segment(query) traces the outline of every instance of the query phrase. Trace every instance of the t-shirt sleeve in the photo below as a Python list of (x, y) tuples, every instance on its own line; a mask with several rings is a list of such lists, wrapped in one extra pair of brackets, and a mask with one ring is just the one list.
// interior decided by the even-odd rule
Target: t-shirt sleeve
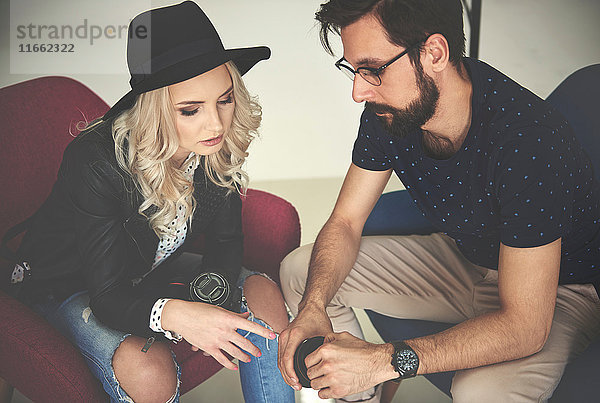
[(384, 135), (375, 115), (366, 111), (364, 111), (361, 117), (358, 135), (354, 145), (352, 156), (352, 162), (357, 166), (366, 170), (379, 171), (384, 171), (392, 168), (392, 163), (385, 151), (383, 144), (384, 139), (382, 138)]
[(496, 191), (498, 196), (500, 216), (500, 239), (503, 244), (513, 247), (535, 247), (550, 243), (570, 232), (572, 212), (572, 187), (573, 167), (569, 144), (562, 141), (557, 132), (541, 126), (520, 130), (516, 136), (516, 140), (502, 145), (499, 149), (498, 158), (495, 162)]

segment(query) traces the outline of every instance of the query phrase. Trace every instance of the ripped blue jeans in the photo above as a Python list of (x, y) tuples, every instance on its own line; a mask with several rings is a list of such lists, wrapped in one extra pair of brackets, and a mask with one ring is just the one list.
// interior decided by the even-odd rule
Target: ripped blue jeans
[[(250, 403), (283, 403), (294, 402), (294, 391), (290, 386), (285, 383), (277, 365), (278, 342), (278, 338), (274, 340), (269, 340), (245, 330), (238, 330), (238, 333), (245, 337), (261, 350), (261, 357), (257, 357), (251, 356), (251, 360), (249, 363), (239, 362), (240, 379), (245, 402)], [(252, 272), (243, 268), (237, 285), (243, 290), (243, 285), (249, 276), (257, 274), (268, 278), (264, 273)], [(249, 320), (272, 330), (272, 328), (260, 319), (256, 318), (251, 311), (248, 320)], [(248, 312), (248, 307), (244, 296), (242, 296), (241, 313)]]
[[(120, 386), (112, 366), (112, 357), (122, 341), (131, 334), (107, 327), (98, 321), (89, 308), (89, 297), (86, 291), (75, 293), (60, 304), (50, 298), (45, 302), (32, 307), (80, 349), (91, 372), (102, 384), (103, 388), (110, 397), (111, 402), (134, 402)], [(239, 363), (241, 383), (245, 401), (249, 403), (274, 402), (288, 403), (294, 401), (294, 391), (283, 380), (277, 366), (277, 340), (269, 340), (243, 330), (240, 333), (258, 347), (262, 353), (261, 357), (251, 357), (251, 363)], [(243, 268), (237, 286), (243, 289), (246, 278), (257, 273)], [(179, 387), (181, 371), (173, 353), (173, 358), (177, 371), (178, 386), (175, 395), (169, 402), (179, 402)], [(248, 319), (266, 327), (270, 327), (251, 313)], [(243, 297), (241, 313), (249, 310)]]

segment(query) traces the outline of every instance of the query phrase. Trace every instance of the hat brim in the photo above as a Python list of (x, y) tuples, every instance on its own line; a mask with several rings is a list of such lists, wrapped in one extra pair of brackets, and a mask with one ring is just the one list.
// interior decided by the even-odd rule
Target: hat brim
[(263, 46), (255, 47), (231, 49), (193, 57), (177, 64), (157, 72), (153, 75), (135, 90), (131, 90), (115, 103), (104, 116), (102, 120), (107, 120), (130, 108), (134, 105), (136, 99), (139, 94), (184, 81), (209, 71), (231, 60), (235, 64), (241, 75), (245, 74), (255, 65), (260, 61), (268, 59), (271, 54), (270, 48)]

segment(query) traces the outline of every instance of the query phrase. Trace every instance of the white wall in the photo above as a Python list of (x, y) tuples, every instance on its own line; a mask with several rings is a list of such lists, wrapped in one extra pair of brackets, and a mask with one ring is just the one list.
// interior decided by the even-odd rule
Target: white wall
[(600, 0), (482, 0), (482, 27), (480, 43), (480, 58), (499, 69), (544, 98), (569, 74), (581, 67), (600, 62)]
[[(314, 22), (314, 14), (322, 0), (196, 0), (210, 17), (220, 33), (226, 48), (265, 44), (272, 48), (272, 60), (258, 64), (245, 78), (250, 91), (259, 96), (264, 109), (262, 136), (251, 147), (247, 168), (253, 180), (268, 180), (343, 176), (347, 168), (362, 106), (354, 104), (350, 98), (351, 82), (333, 67), (334, 59), (324, 52), (318, 40), (318, 30)], [(483, 0), (480, 57), (543, 97), (547, 96), (564, 77), (581, 66), (600, 62), (600, 0)], [(63, 73), (84, 82), (111, 105), (129, 89), (123, 43), (106, 54), (97, 54), (98, 60), (114, 60), (116, 74)], [(42, 15), (65, 14), (73, 17), (73, 24), (85, 17), (93, 16), (98, 7), (110, 10), (122, 19), (132, 17), (131, 6), (107, 6), (105, 1), (75, 0), (39, 1)], [(2, 18), (0, 29), (0, 87), (35, 77), (40, 74), (11, 74), (9, 67), (10, 51), (9, 36), (15, 33), (9, 28), (9, 0), (2, 0), (0, 11)], [(155, 7), (174, 3), (170, 1), (146, 1)]]

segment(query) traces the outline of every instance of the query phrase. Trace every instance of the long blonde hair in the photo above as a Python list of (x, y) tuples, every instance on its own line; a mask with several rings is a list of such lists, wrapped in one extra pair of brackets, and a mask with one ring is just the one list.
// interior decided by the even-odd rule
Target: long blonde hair
[[(115, 143), (115, 151), (118, 164), (123, 170), (131, 175), (144, 199), (138, 211), (147, 216), (151, 226), (157, 235), (170, 234), (167, 225), (175, 219), (178, 206), (184, 206), (186, 212), (185, 221), (190, 220), (196, 207), (196, 201), (193, 196), (194, 184), (184, 178), (183, 172), (171, 159), (178, 149), (179, 143), (175, 123), (175, 109), (171, 103), (167, 86), (139, 95), (133, 107), (121, 113), (114, 121), (112, 130)], [(217, 185), (243, 194), (247, 187), (248, 177), (242, 167), (248, 154), (247, 149), (250, 143), (256, 135), (262, 116), (261, 108), (256, 99), (250, 96), (235, 65), (228, 61), (226, 65), (232, 78), (235, 107), (232, 124), (225, 136), (222, 148), (216, 153), (199, 158), (209, 179)], [(147, 209), (152, 206), (157, 206), (152, 210)]]

